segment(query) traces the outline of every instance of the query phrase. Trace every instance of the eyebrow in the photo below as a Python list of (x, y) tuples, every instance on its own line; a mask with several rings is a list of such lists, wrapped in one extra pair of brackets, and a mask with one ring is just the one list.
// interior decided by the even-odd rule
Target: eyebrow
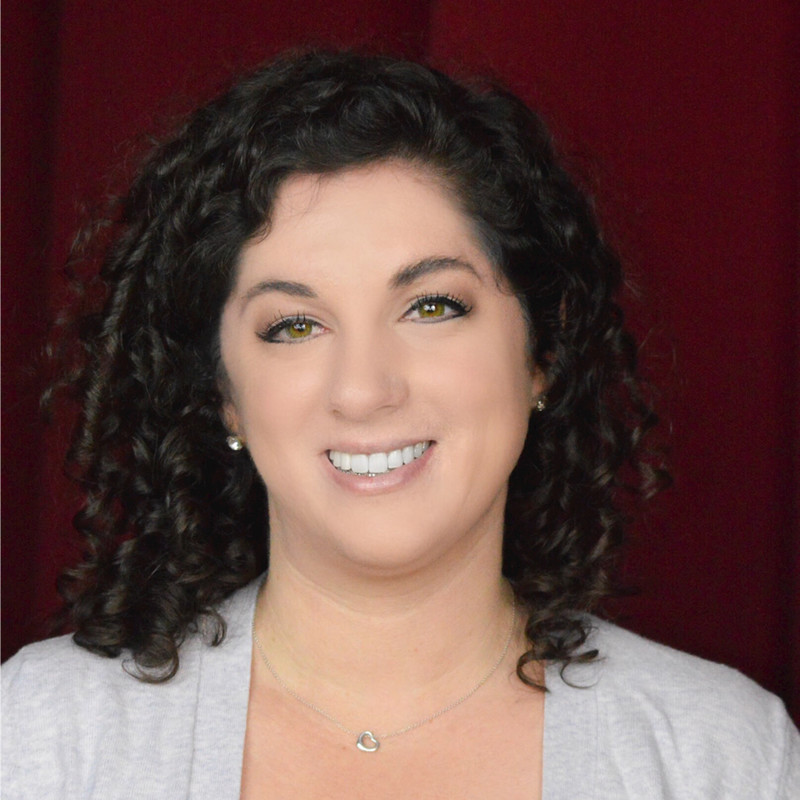
[(470, 273), (482, 282), (481, 277), (473, 266), (468, 262), (458, 258), (448, 257), (428, 257), (401, 268), (393, 277), (390, 284), (393, 289), (409, 286), (422, 277), (437, 272), (447, 270), (460, 270)]
[[(427, 257), (403, 267), (397, 271), (390, 281), (390, 288), (395, 289), (406, 287), (411, 285), (422, 277), (434, 273), (447, 270), (460, 270), (471, 274), (482, 282), (482, 278), (474, 267), (468, 262), (459, 258), (449, 257)], [(260, 295), (275, 292), (281, 293), (296, 297), (309, 298), (316, 298), (317, 294), (311, 287), (303, 283), (278, 279), (258, 282), (248, 290), (242, 299), (242, 307), (254, 298)]]
[(259, 295), (272, 292), (278, 292), (297, 297), (310, 298), (316, 298), (317, 294), (307, 285), (302, 283), (284, 280), (269, 280), (259, 282), (249, 289), (243, 297), (242, 304), (245, 305), (251, 300)]

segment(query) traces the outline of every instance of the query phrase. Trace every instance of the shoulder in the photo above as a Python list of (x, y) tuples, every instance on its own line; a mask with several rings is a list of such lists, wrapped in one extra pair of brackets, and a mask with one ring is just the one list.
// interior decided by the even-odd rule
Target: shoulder
[[(648, 763), (653, 780), (676, 788), (678, 796), (761, 797), (788, 797), (789, 786), (800, 780), (800, 737), (780, 700), (735, 670), (661, 645), (595, 618), (588, 645), (599, 650), (599, 662), (584, 674), (596, 692), (599, 728), (607, 770), (630, 783), (633, 763)], [(699, 787), (706, 786), (708, 795)], [(570, 670), (564, 676), (570, 680)]]
[(128, 672), (131, 667), (125, 657), (107, 658), (86, 651), (66, 636), (27, 646), (2, 666), (2, 731), (3, 796), (11, 798), (37, 796), (88, 797), (112, 775), (131, 786), (140, 781), (145, 761), (152, 752), (179, 753), (188, 733), (184, 720), (193, 695), (191, 687), (197, 680), (197, 670), (191, 667), (192, 658), (182, 659), (182, 668), (172, 681), (157, 685), (144, 683)]
[[(156, 785), (152, 792), (143, 785), (162, 779), (167, 772), (174, 786), (189, 780), (190, 756), (196, 743), (196, 721), (203, 680), (220, 682), (219, 674), (239, 670), (247, 677), (249, 626), (257, 585), (250, 584), (223, 602), (218, 609), (226, 624), (226, 637), (220, 646), (208, 647), (203, 631), (187, 637), (180, 650), (180, 667), (174, 678), (160, 684), (137, 680), (135, 665), (125, 653), (116, 659), (96, 655), (75, 644), (70, 637), (60, 637), (28, 645), (2, 666), (3, 796), (114, 797), (117, 790), (107, 792), (99, 787), (114, 785), (136, 786), (140, 797), (160, 796)], [(231, 693), (231, 689), (212, 699), (224, 703)]]
[(709, 661), (652, 641), (605, 621), (594, 619), (590, 644), (599, 650), (603, 680), (608, 690), (618, 689), (627, 697), (631, 696), (657, 707), (691, 710), (699, 705), (707, 711), (710, 706), (719, 705), (721, 711), (735, 702), (738, 714), (751, 712), (758, 718), (784, 710), (779, 700), (739, 672), (727, 666)]
[[(137, 670), (131, 658), (125, 654), (113, 659), (97, 655), (76, 644), (70, 635), (41, 641), (24, 647), (1, 667), (4, 706), (23, 705), (29, 708), (59, 699), (61, 707), (64, 703), (91, 708), (106, 708), (109, 701), (132, 702), (155, 695), (163, 702), (165, 695), (181, 693), (191, 681), (199, 665), (199, 657), (205, 642), (210, 637), (201, 621), (198, 633), (189, 635), (180, 648), (180, 666), (176, 676), (160, 684), (136, 679)], [(232, 595), (220, 604), (217, 610), (227, 625), (223, 650), (234, 649), (249, 638), (249, 624), (259, 583), (253, 582)]]
[(127, 655), (111, 658), (97, 655), (74, 643), (70, 636), (63, 636), (27, 645), (2, 666), (3, 707), (5, 712), (18, 711), (33, 722), (40, 713), (49, 719), (49, 727), (61, 717), (68, 717), (73, 720), (77, 717), (101, 718), (113, 716), (115, 707), (135, 703), (146, 704), (154, 692), (162, 696), (179, 693), (191, 679), (192, 667), (196, 664), (195, 647), (190, 644), (181, 651), (181, 667), (176, 678), (163, 684), (152, 684), (137, 679), (135, 665)]

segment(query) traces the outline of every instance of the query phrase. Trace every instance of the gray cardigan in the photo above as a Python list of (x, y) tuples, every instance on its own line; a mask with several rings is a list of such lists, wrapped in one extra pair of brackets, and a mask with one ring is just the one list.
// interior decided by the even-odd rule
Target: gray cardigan
[[(239, 791), (249, 685), (252, 618), (258, 581), (236, 593), (220, 610), (229, 624), (223, 645), (209, 648), (199, 636), (188, 639), (181, 649), (181, 667), (176, 677), (164, 684), (144, 684), (124, 672), (121, 659), (110, 660), (88, 653), (65, 636), (26, 647), (2, 669), (2, 796), (7, 800), (22, 798), (131, 798), (205, 798), (237, 800)], [(655, 644), (596, 619), (590, 645), (599, 648), (603, 659), (592, 665), (573, 667), (565, 678), (580, 689), (562, 682), (557, 669), (548, 668), (545, 714), (544, 800), (689, 798), (800, 799), (800, 737), (779, 700), (733, 670)]]

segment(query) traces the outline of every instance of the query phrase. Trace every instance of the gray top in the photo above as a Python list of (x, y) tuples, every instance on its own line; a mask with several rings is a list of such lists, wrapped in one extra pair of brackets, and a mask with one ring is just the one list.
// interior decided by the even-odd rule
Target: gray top
[[(207, 798), (236, 800), (239, 796), (252, 644), (250, 632), (258, 581), (236, 593), (220, 610), (228, 623), (227, 636), (220, 647), (208, 647), (199, 636), (188, 639), (181, 649), (181, 667), (176, 677), (164, 684), (144, 684), (122, 670), (123, 661), (94, 656), (63, 637), (27, 646), (2, 669), (2, 796), (7, 800), (22, 798), (131, 798)], [(596, 619), (590, 643), (604, 656), (598, 663), (570, 668), (566, 680), (587, 688), (573, 688), (562, 681), (556, 668), (548, 668), (545, 713), (544, 800), (689, 798), (800, 799), (800, 737), (779, 700), (733, 670), (655, 644)]]

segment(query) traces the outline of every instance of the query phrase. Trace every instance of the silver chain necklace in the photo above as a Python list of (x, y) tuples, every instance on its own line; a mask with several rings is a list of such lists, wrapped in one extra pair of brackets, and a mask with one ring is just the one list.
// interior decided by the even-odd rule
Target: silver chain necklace
[(348, 734), (356, 737), (356, 747), (363, 752), (374, 752), (378, 750), (382, 740), (390, 739), (411, 731), (434, 720), (452, 710), (470, 698), (491, 678), (507, 655), (516, 625), (517, 611), (515, 604), (511, 626), (501, 655), (481, 680), (466, 693), (445, 707), (431, 715), (379, 738), (370, 730), (359, 731), (348, 728), (329, 713), (304, 698), (287, 685), (272, 665), (256, 633), (255, 626), (255, 618), (253, 619), (252, 632), (253, 639), (267, 668), (280, 687), (288, 694), (303, 705), (325, 718), (338, 728)]

